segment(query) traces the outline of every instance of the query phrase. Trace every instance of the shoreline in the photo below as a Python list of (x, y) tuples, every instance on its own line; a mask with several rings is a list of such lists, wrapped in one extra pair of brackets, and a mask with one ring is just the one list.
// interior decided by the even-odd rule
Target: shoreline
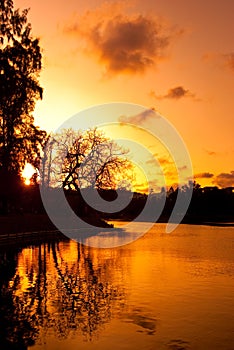
[[(63, 233), (54, 225), (46, 214), (16, 214), (14, 215), (12, 214), (8, 216), (0, 216), (0, 246), (10, 246), (18, 244), (38, 244), (47, 241), (52, 241), (69, 240), (70, 238)], [(103, 220), (92, 218), (91, 223), (96, 226), (95, 230), (106, 230), (112, 226)], [(74, 225), (71, 226), (75, 227), (71, 229), (78, 230)], [(80, 230), (84, 229), (81, 226), (79, 229)], [(88, 218), (83, 218), (84, 220)]]
[[(47, 241), (69, 240), (69, 238), (56, 228), (47, 216), (43, 214), (26, 214), (22, 215), (14, 215), (4, 216), (0, 217), (0, 246), (13, 245), (20, 243), (35, 244)], [(234, 227), (234, 222), (206, 221), (200, 221), (194, 222), (182, 222), (179, 224), (186, 225), (198, 225), (203, 226), (226, 227)], [(107, 220), (114, 224), (118, 222), (132, 222), (128, 219), (123, 219)], [(112, 227), (106, 223), (108, 225), (105, 227), (100, 227), (100, 230), (105, 230)], [(156, 222), (156, 224), (167, 224), (167, 220), (164, 221)], [(113, 227), (115, 228), (115, 224)]]
[(0, 234), (0, 248), (3, 247), (8, 247), (17, 246), (19, 243), (21, 247), (23, 245), (29, 246), (27, 245), (35, 245), (40, 244), (46, 242), (50, 242), (65, 241), (69, 239), (58, 230), (46, 230), (44, 231), (33, 231), (16, 233)]
[[(203, 221), (183, 221), (178, 224), (187, 225), (192, 225), (209, 226), (228, 227), (234, 227), (234, 222), (230, 221), (210, 221), (207, 220)], [(121, 219), (107, 219), (108, 222), (129, 222), (133, 221), (129, 218), (125, 218)], [(154, 223), (156, 224), (167, 224), (168, 222), (166, 219), (165, 220), (161, 220)], [(145, 220), (145, 222), (152, 222), (149, 220)], [(137, 223), (137, 220), (136, 221)]]

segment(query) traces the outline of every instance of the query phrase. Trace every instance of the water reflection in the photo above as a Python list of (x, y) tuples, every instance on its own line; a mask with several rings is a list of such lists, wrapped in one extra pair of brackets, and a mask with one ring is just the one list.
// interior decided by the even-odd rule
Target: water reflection
[(99, 350), (149, 349), (172, 350), (201, 350), (205, 349), (220, 350), (233, 350), (233, 302), (234, 274), (233, 247), (234, 229), (227, 229), (182, 225), (171, 235), (164, 234), (165, 230), (161, 224), (157, 224), (147, 235), (129, 245), (111, 249), (97, 249), (78, 244), (74, 241), (54, 242), (18, 249), (0, 249), (0, 349), (62, 350), (66, 349)]
[(98, 334), (100, 328), (114, 316), (120, 312), (125, 302), (125, 294), (123, 288), (112, 283), (113, 270), (120, 273), (117, 256), (107, 256), (104, 251), (97, 256), (96, 252), (89, 248), (71, 241), (66, 242), (42, 244), (37, 247), (24, 249), (20, 252), (6, 251), (1, 257), (1, 267), (0, 279), (1, 301), (0, 308), (1, 316), (0, 340), (6, 349), (25, 349), (39, 337), (44, 338), (51, 329), (60, 338), (66, 338), (71, 331), (79, 332), (85, 340), (91, 340), (93, 336)]
[[(37, 333), (37, 328), (35, 323), (35, 319), (28, 309), (28, 305), (25, 305), (23, 299), (19, 299), (13, 292), (19, 288), (20, 280), (16, 272), (17, 262), (17, 252), (9, 251), (0, 254), (0, 317), (1, 321), (0, 334), (0, 343), (3, 349), (27, 349), (27, 346), (33, 344)], [(10, 289), (9, 286), (9, 280), (10, 284)]]

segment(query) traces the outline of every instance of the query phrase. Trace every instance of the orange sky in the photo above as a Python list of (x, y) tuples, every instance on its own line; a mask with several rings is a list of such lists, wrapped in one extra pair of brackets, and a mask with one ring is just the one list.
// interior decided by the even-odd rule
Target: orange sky
[(33, 34), (40, 37), (43, 50), (43, 69), (40, 80), (44, 93), (43, 102), (38, 102), (35, 112), (36, 124), (49, 131), (77, 112), (96, 104), (119, 101), (141, 104), (147, 108), (153, 107), (173, 124), (185, 142), (191, 155), (196, 181), (204, 185), (234, 186), (233, 144), (234, 104), (233, 94), (234, 88), (234, 23), (233, 19), (234, 5), (233, 0), (190, 0), (174, 0), (116, 1), (74, 0), (42, 1), (18, 0), (14, 4), (22, 9), (30, 7), (29, 19), (32, 24)]

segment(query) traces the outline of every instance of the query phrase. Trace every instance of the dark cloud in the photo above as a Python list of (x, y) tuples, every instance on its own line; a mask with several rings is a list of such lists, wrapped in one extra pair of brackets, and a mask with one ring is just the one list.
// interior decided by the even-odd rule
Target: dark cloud
[(226, 65), (233, 71), (234, 71), (234, 52), (231, 52), (231, 53), (224, 55), (225, 61), (226, 61)]
[(134, 73), (142, 73), (148, 68), (157, 64), (160, 60), (166, 56), (166, 50), (173, 37), (182, 33), (182, 31), (174, 31), (172, 36), (172, 30), (161, 23), (162, 21), (151, 16), (136, 15), (134, 16), (124, 14), (123, 10), (106, 8), (100, 18), (100, 9), (88, 12), (82, 17), (76, 19), (73, 23), (66, 26), (65, 33), (76, 35), (81, 39), (86, 42), (88, 50), (96, 55), (101, 63), (104, 64), (108, 73), (119, 73), (123, 72)]
[(195, 179), (200, 178), (213, 178), (214, 176), (214, 174), (207, 172), (202, 172), (204, 173), (199, 173), (194, 175), (194, 177)]
[(176, 86), (178, 87), (173, 88), (168, 91), (167, 95), (165, 95), (165, 98), (175, 99), (179, 99), (183, 97), (194, 97), (194, 94), (193, 94), (187, 89), (181, 86)]
[(177, 100), (182, 98), (185, 97), (195, 98), (195, 94), (193, 94), (190, 90), (186, 89), (182, 86), (178, 86), (168, 90), (167, 94), (163, 95), (158, 95), (153, 91), (150, 92), (150, 96), (155, 98), (159, 100), (162, 99), (172, 99)]
[(231, 173), (221, 173), (218, 175), (216, 177), (214, 181), (215, 184), (221, 187), (233, 187), (234, 185), (234, 171), (229, 172)]
[(154, 65), (156, 58), (160, 58), (162, 55), (162, 51), (168, 44), (168, 39), (160, 34), (160, 32), (153, 21), (140, 16), (134, 20), (120, 18), (113, 22), (109, 22), (105, 29), (99, 37), (99, 40), (95, 42), (96, 47), (100, 52), (101, 61), (105, 63), (109, 71), (116, 72), (124, 71), (137, 72), (137, 71), (142, 72), (150, 66)]
[(154, 109), (148, 109), (144, 111), (143, 112), (133, 116), (128, 117), (124, 116), (120, 116), (119, 118), (119, 122), (122, 123), (131, 123), (139, 125), (143, 124), (146, 121), (152, 118), (157, 118), (161, 117), (159, 115), (155, 113)]

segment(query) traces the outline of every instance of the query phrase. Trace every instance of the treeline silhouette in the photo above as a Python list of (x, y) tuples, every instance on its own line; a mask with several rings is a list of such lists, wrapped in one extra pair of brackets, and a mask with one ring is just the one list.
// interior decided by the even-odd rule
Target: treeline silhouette
[(150, 201), (149, 210), (144, 214), (144, 221), (151, 220), (154, 216), (155, 209), (159, 207), (163, 208), (160, 216), (157, 221), (160, 222), (168, 222), (177, 199), (178, 192), (181, 192), (182, 197), (185, 199), (191, 186), (193, 187), (193, 195), (188, 209), (182, 223), (192, 223), (196, 224), (203, 223), (221, 223), (234, 222), (234, 187), (223, 188), (219, 189), (218, 187), (201, 187), (199, 184), (195, 183), (190, 183), (181, 187), (179, 186), (175, 188), (171, 187), (168, 190), (162, 189), (161, 193), (152, 193), (148, 195), (138, 193), (134, 193), (132, 200), (128, 206), (118, 213), (108, 215), (108, 219), (123, 219), (121, 220), (135, 219), (144, 208), (146, 201)]
[[(186, 198), (192, 186), (193, 188), (193, 195), (187, 212), (183, 220), (184, 223), (215, 223), (219, 222), (221, 223), (234, 222), (234, 187), (223, 188), (219, 189), (218, 187), (202, 187), (195, 182), (181, 187), (179, 186), (175, 188), (171, 187), (167, 190), (163, 187), (160, 193), (151, 193), (148, 195), (136, 192), (132, 193), (128, 191), (123, 190), (125, 197), (132, 198), (127, 206), (121, 210), (112, 214), (108, 213), (99, 212), (88, 206), (84, 201), (80, 194), (72, 194), (66, 193), (78, 215), (84, 215), (84, 210), (94, 216), (101, 217), (107, 220), (115, 219), (120, 220), (130, 220), (137, 219), (144, 209), (146, 202), (150, 202), (147, 210), (141, 218), (141, 220), (150, 221), (154, 221), (155, 215), (155, 211), (162, 207), (162, 211), (157, 221), (160, 222), (168, 222), (169, 219), (177, 199), (178, 192), (181, 192), (182, 198)], [(117, 198), (117, 192), (113, 190), (99, 190), (99, 195), (109, 202)], [(79, 201), (80, 207), (78, 208), (74, 205), (76, 202), (76, 196)], [(71, 199), (73, 196), (73, 204)]]
[[(133, 193), (126, 190), (121, 190), (121, 195), (130, 202), (123, 208), (113, 213), (107, 213), (94, 208), (98, 208), (98, 203), (93, 202), (92, 207), (88, 205), (83, 197), (83, 192), (91, 192), (95, 190), (91, 188), (83, 190), (64, 190), (67, 201), (74, 212), (86, 222), (102, 227), (108, 227), (106, 221), (111, 220), (135, 220), (142, 213), (147, 201), (149, 204), (148, 209), (141, 218), (141, 220), (148, 221), (154, 221), (155, 212), (158, 208), (162, 208), (161, 214), (157, 221), (160, 222), (167, 222), (171, 214), (176, 202), (179, 190), (184, 200), (193, 186), (193, 192), (192, 199), (187, 212), (183, 220), (183, 223), (234, 222), (234, 188), (230, 187), (220, 189), (216, 187), (202, 187), (198, 184), (194, 182), (184, 186), (175, 188), (171, 187), (167, 190), (163, 187), (160, 193), (150, 193), (149, 195), (136, 192)], [(20, 217), (29, 214), (46, 215), (46, 213), (41, 198), (39, 186), (36, 182), (34, 185), (28, 186), (21, 185), (21, 191), (18, 187), (18, 196), (17, 205), (14, 200), (9, 208), (10, 214), (16, 214)], [(105, 200), (111, 202), (117, 198), (118, 194), (116, 190), (109, 190), (99, 189), (97, 193)], [(58, 189), (50, 189), (54, 192)], [(48, 220), (44, 223), (46, 227)], [(40, 221), (41, 225), (43, 221)]]

